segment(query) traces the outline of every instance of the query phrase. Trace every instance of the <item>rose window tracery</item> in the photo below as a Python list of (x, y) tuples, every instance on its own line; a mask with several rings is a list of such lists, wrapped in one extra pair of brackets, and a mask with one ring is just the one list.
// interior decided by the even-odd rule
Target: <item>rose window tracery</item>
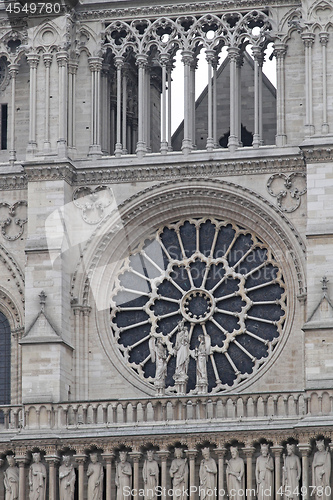
[[(165, 373), (160, 381), (168, 394), (179, 390), (179, 335), (186, 330), (186, 346), (182, 346), (183, 356), (187, 357), (186, 372), (183, 364), (182, 392), (217, 392), (229, 389), (257, 371), (270, 357), (281, 337), (286, 316), (287, 295), (281, 270), (270, 249), (255, 233), (230, 222), (204, 218), (178, 221), (161, 228), (137, 246), (135, 250), (122, 262), (113, 286), (111, 301), (111, 326), (115, 341), (124, 361), (143, 380), (157, 388), (157, 373), (161, 374), (164, 365)], [(207, 380), (205, 385), (198, 375), (199, 371)], [(162, 354), (159, 363), (156, 345)]]

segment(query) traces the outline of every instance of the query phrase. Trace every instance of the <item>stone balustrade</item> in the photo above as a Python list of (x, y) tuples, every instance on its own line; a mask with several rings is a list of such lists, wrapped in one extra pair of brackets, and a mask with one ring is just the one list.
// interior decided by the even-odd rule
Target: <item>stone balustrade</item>
[(0, 426), (1, 432), (29, 429), (68, 429), (80, 426), (94, 427), (103, 426), (108, 428), (133, 425), (137, 426), (149, 424), (153, 425), (180, 424), (184, 422), (231, 422), (281, 420), (289, 419), (298, 420), (306, 417), (327, 416), (333, 414), (333, 390), (312, 390), (303, 392), (252, 393), (190, 396), (178, 396), (170, 397), (126, 399), (54, 403), (42, 403), (0, 406), (0, 415), (2, 422)]

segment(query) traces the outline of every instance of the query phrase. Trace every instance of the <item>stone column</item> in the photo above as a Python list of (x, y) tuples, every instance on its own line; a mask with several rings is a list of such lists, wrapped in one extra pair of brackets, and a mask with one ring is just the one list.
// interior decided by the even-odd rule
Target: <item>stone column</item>
[(102, 64), (101, 83), (101, 125), (102, 123), (101, 132), (101, 149), (104, 154), (110, 154), (110, 133), (111, 111), (110, 94), (109, 77), (110, 65), (105, 63)]
[(239, 140), (237, 136), (237, 126), (238, 106), (237, 91), (237, 61), (239, 57), (239, 49), (236, 47), (228, 47), (228, 54), (230, 66), (230, 134), (228, 142), (228, 147), (231, 152), (234, 152), (237, 148), (239, 144)]
[(89, 338), (88, 332), (89, 320), (89, 316), (91, 311), (91, 307), (87, 306), (82, 306), (83, 318), (83, 330), (82, 334), (84, 339), (84, 360), (82, 364), (82, 368), (83, 374), (82, 380), (83, 390), (80, 392), (85, 396), (81, 399), (88, 399), (88, 395), (89, 373)]
[(138, 158), (142, 158), (145, 154), (147, 149), (147, 145), (144, 138), (145, 138), (146, 111), (145, 107), (146, 87), (146, 70), (148, 62), (147, 55), (143, 54), (138, 54), (136, 57), (136, 63), (138, 67), (138, 139), (137, 143), (136, 152)]
[(168, 152), (167, 131), (167, 104), (166, 100), (167, 72), (167, 68), (166, 68), (169, 57), (167, 54), (161, 54), (160, 58), (160, 62), (162, 70), (162, 87), (161, 120), (161, 139), (160, 150), (162, 154), (166, 154)]
[(56, 483), (57, 479), (56, 471), (56, 467), (59, 462), (59, 456), (55, 453), (53, 454), (47, 455), (45, 456), (45, 460), (49, 465), (48, 479), (49, 487), (49, 493), (48, 500), (57, 500), (57, 485)]
[(243, 65), (244, 58), (242, 53), (239, 53), (239, 56), (237, 57), (236, 68), (236, 79), (237, 99), (237, 103), (238, 113), (236, 117), (236, 123), (235, 128), (237, 132), (236, 134), (238, 138), (238, 142), (239, 146), (243, 146), (242, 142), (241, 125), (241, 107), (242, 109), (241, 103), (242, 105), (241, 98), (241, 69)]
[(9, 73), (11, 77), (11, 117), (10, 138), (10, 142), (9, 161), (12, 165), (16, 160), (15, 137), (15, 104), (16, 98), (15, 100), (16, 92), (16, 77), (18, 73), (19, 68), (18, 64), (11, 63), (9, 66)]
[(172, 122), (172, 70), (173, 66), (172, 61), (169, 61), (169, 64), (167, 65), (167, 69), (168, 91), (168, 151), (172, 151), (172, 146), (171, 142), (172, 134), (172, 126), (171, 128)]
[(39, 55), (33, 53), (27, 55), (27, 61), (30, 68), (30, 80), (29, 103), (29, 140), (27, 148), (27, 155), (31, 158), (33, 158), (37, 151), (36, 134), (37, 93), (37, 68), (39, 60)]
[(122, 69), (124, 64), (124, 60), (122, 56), (116, 56), (114, 59), (115, 66), (117, 70), (117, 82), (116, 89), (117, 87), (116, 102), (116, 139), (115, 150), (114, 152), (116, 157), (120, 157), (122, 153), (121, 132), (121, 101), (122, 95), (121, 91), (122, 81)]
[(225, 492), (224, 477), (224, 459), (226, 451), (226, 450), (223, 446), (222, 448), (218, 448), (214, 450), (218, 458), (218, 500), (224, 500), (225, 495), (223, 495), (224, 490)]
[(255, 448), (251, 446), (247, 446), (242, 449), (246, 457), (246, 489), (248, 490), (247, 495), (247, 500), (252, 500), (255, 496), (255, 494), (253, 494), (252, 489), (254, 489), (253, 481), (252, 464), (252, 459)]
[(322, 107), (323, 105), (322, 120), (322, 126), (321, 130), (323, 134), (329, 134), (329, 128), (327, 116), (327, 47), (329, 36), (329, 32), (319, 32), (320, 43), (322, 47), (322, 78), (323, 98)]
[(166, 492), (167, 486), (167, 460), (169, 453), (167, 450), (162, 450), (157, 452), (157, 454), (160, 458), (161, 462), (161, 487), (162, 489), (161, 500), (166, 500), (167, 498)]
[(191, 105), (191, 65), (193, 61), (193, 55), (191, 51), (187, 50), (182, 50), (182, 61), (184, 65), (184, 137), (182, 143), (182, 150), (184, 154), (189, 154), (192, 149), (191, 130), (192, 126), (191, 121), (191, 111), (190, 113)]
[(145, 68), (145, 81), (144, 104), (144, 118), (145, 122), (144, 131), (144, 141), (146, 145), (146, 152), (152, 152), (151, 143), (151, 97), (151, 67), (148, 63)]
[(111, 500), (112, 480), (112, 461), (114, 457), (114, 453), (108, 451), (101, 454), (104, 459), (106, 464), (106, 500)]
[(280, 147), (286, 145), (285, 117), (285, 66), (286, 44), (279, 42), (275, 42), (274, 47), (274, 55), (276, 58), (277, 89), (277, 98), (276, 102), (277, 116), (277, 124), (276, 145)]
[(61, 51), (56, 54), (56, 57), (58, 65), (59, 77), (59, 85), (58, 89), (59, 95), (59, 105), (58, 118), (59, 122), (58, 129), (59, 130), (58, 135), (57, 147), (58, 149), (58, 156), (63, 157), (67, 156), (67, 107), (68, 85), (68, 76), (67, 74), (68, 70), (67, 66), (68, 62), (68, 53), (65, 51)]
[(279, 490), (282, 485), (281, 474), (281, 452), (283, 451), (283, 447), (279, 445), (275, 445), (271, 447), (271, 450), (274, 455), (275, 475), (275, 499), (277, 500), (281, 500), (281, 495), (277, 494)]
[(255, 148), (259, 148), (260, 143), (259, 124), (259, 98), (260, 100), (259, 91), (259, 59), (261, 55), (261, 48), (257, 46), (252, 46), (252, 50), (254, 61), (254, 123), (253, 146)]
[(69, 79), (68, 102), (68, 147), (75, 149), (76, 145), (75, 135), (76, 129), (76, 79), (78, 64), (76, 61), (70, 61), (68, 67)]
[[(196, 486), (196, 482), (195, 463), (195, 458), (197, 454), (197, 450), (193, 449), (188, 449), (190, 450), (185, 450), (185, 452), (189, 460), (189, 486)], [(195, 500), (196, 496), (193, 487), (193, 492), (190, 488), (190, 495), (189, 500)]]
[(213, 63), (215, 58), (215, 54), (214, 50), (210, 50), (206, 49), (206, 60), (208, 64), (208, 124), (207, 131), (208, 129), (207, 138), (206, 148), (210, 153), (214, 149), (213, 126), (213, 102), (212, 73)]
[(16, 454), (15, 458), (15, 462), (16, 461), (19, 467), (19, 500), (26, 500), (27, 497), (25, 489), (25, 482), (26, 484), (25, 477), (26, 479), (25, 470), (25, 466), (28, 462), (28, 459), (26, 455), (21, 455), (17, 456)]
[(308, 500), (309, 498), (309, 471), (308, 456), (311, 451), (311, 447), (309, 443), (299, 443), (298, 447), (301, 453), (302, 465), (302, 484), (303, 492), (301, 496), (302, 500)]
[(45, 129), (44, 136), (44, 152), (49, 153), (51, 149), (50, 136), (50, 68), (53, 57), (51, 53), (43, 53), (43, 60), (45, 68), (45, 120), (44, 125)]
[(99, 158), (102, 154), (101, 147), (100, 132), (101, 122), (100, 124), (101, 117), (100, 110), (101, 106), (100, 99), (101, 76), (102, 64), (102, 58), (98, 57), (89, 57), (88, 60), (89, 66), (91, 73), (91, 91), (92, 89), (91, 98), (91, 144), (89, 148), (89, 156)]
[(133, 500), (140, 500), (139, 493), (139, 463), (141, 455), (141, 453), (137, 451), (134, 451), (129, 453), (133, 461), (133, 488), (135, 492), (135, 495), (133, 496)]
[(80, 452), (73, 457), (78, 464), (78, 500), (84, 500), (85, 496), (84, 483), (84, 466), (87, 456), (83, 453)]
[(217, 76), (218, 58), (216, 55), (212, 63), (213, 71), (213, 138), (214, 148), (216, 148), (219, 146), (217, 138)]
[(305, 32), (301, 35), (305, 46), (305, 85), (306, 107), (305, 137), (309, 137), (315, 133), (313, 122), (313, 92), (312, 69), (312, 48), (315, 38), (315, 34), (310, 32)]
[(127, 89), (127, 63), (122, 75), (122, 154), (128, 154), (127, 145), (127, 104), (128, 100)]

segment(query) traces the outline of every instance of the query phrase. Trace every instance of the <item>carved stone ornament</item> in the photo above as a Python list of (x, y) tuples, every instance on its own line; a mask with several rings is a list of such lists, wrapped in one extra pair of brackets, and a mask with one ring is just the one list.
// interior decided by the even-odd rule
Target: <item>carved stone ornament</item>
[(289, 175), (282, 173), (278, 173), (273, 175), (268, 179), (267, 188), (270, 195), (276, 198), (278, 207), (283, 211), (289, 213), (294, 212), (300, 205), (302, 195), (306, 193), (306, 175), (303, 173), (297, 172)]
[(27, 205), (27, 201), (18, 201), (11, 205), (5, 202), (0, 202), (0, 222), (1, 232), (4, 238), (9, 241), (13, 241), (18, 239), (22, 236), (27, 219), (26, 215), (27, 211), (26, 209)]
[(76, 189), (73, 194), (73, 202), (81, 211), (82, 218), (87, 223), (92, 225), (97, 224), (105, 217), (106, 213), (105, 209), (111, 206), (114, 201), (114, 197), (112, 189), (107, 186), (101, 185), (94, 188), (86, 187), (80, 187)]
[[(140, 378), (156, 387), (155, 377), (158, 370), (151, 346), (158, 340), (166, 350), (163, 362), (167, 364), (167, 370), (163, 369), (163, 383), (166, 393), (202, 393), (204, 385), (209, 392), (216, 393), (233, 387), (253, 373), (269, 359), (281, 336), (286, 316), (286, 289), (282, 273), (270, 249), (257, 235), (232, 223), (212, 218), (186, 219), (159, 228), (151, 239), (144, 238), (126, 259), (122, 261), (114, 282), (111, 300), (111, 325), (116, 345), (122, 354), (124, 362), (134, 370)], [(202, 341), (203, 348), (201, 366), (204, 380), (197, 379), (198, 343)]]

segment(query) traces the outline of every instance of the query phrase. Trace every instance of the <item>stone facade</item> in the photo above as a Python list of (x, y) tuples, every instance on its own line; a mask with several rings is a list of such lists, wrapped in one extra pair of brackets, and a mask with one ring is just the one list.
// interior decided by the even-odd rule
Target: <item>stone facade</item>
[[(116, 483), (127, 468), (132, 499), (139, 500), (148, 468), (157, 466), (162, 499), (177, 497), (173, 492), (175, 459), (184, 470), (191, 500), (234, 497), (228, 486), (237, 480), (246, 491), (236, 491), (237, 500), (263, 497), (257, 474), (263, 463), (274, 464), (274, 480), (268, 498), (330, 498), (332, 481), (328, 465), (333, 447), (332, 289), (333, 83), (333, 11), (331, 2), (307, 0), (172, 3), (85, 1), (75, 4), (47, 3), (44, 11), (32, 11), (31, 4), (7, 3), (0, 7), (0, 97), (1, 119), (0, 184), (0, 321), (4, 386), (0, 401), (0, 499), (18, 498), (60, 498), (122, 500), (125, 494)], [(273, 44), (278, 84), (272, 93), (261, 71), (268, 45)], [(195, 102), (196, 59), (201, 50), (206, 54), (207, 86), (200, 100)], [(172, 143), (172, 96), (184, 92), (183, 125)], [(252, 134), (252, 146), (242, 146), (241, 131), (245, 109), (246, 127)], [(174, 84), (176, 58), (183, 67), (182, 89)], [(97, 472), (103, 487), (88, 482), (87, 470)], [(68, 492), (63, 484), (62, 469), (72, 474)], [(225, 148), (218, 145), (220, 131), (229, 132)], [(216, 483), (216, 493), (198, 489)], [(222, 97), (230, 112), (220, 115)], [(227, 50), (227, 60), (220, 66), (221, 50)], [(39, 485), (29, 479), (38, 471)], [(230, 481), (233, 469), (240, 479)], [(287, 492), (292, 482), (299, 490)]]

